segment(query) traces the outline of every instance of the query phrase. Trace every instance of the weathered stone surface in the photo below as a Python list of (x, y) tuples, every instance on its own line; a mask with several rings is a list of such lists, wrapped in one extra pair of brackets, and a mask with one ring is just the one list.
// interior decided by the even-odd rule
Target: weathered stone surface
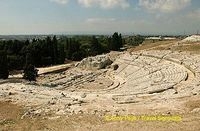
[(184, 42), (199, 42), (200, 40), (200, 35), (193, 35), (191, 36), (190, 36), (186, 38), (183, 40), (181, 41)]
[[(180, 111), (185, 109), (185, 107), (181, 107), (185, 102), (179, 103), (182, 98), (195, 99), (199, 99), (200, 89), (199, 87), (200, 83), (199, 79), (200, 77), (200, 55), (194, 55), (182, 52), (160, 51), (151, 50), (139, 52), (121, 54), (112, 65), (118, 64), (120, 66), (115, 70), (111, 69), (101, 70), (94, 71), (90, 70), (82, 70), (82, 68), (90, 69), (88, 68), (98, 69), (101, 67), (102, 61), (107, 60), (106, 56), (97, 58), (88, 58), (80, 63), (80, 68), (74, 67), (62, 73), (47, 74), (38, 82), (40, 86), (37, 84), (14, 83), (10, 82), (0, 84), (0, 100), (10, 101), (24, 105), (37, 106), (35, 113), (42, 113), (37, 109), (42, 109), (42, 112), (54, 111), (56, 113), (60, 115), (67, 114), (91, 112), (95, 114), (110, 113), (114, 112), (118, 114), (139, 112), (150, 110), (150, 111), (155, 110), (164, 112), (176, 110)], [(104, 84), (108, 78), (114, 83), (105, 86)], [(99, 89), (102, 85), (106, 87), (102, 89)], [(195, 112), (199, 112), (199, 108), (193, 111)], [(51, 86), (55, 84), (55, 88), (50, 88)], [(122, 108), (127, 110), (125, 111), (121, 111)], [(10, 91), (13, 95), (8, 95)], [(100, 82), (97, 78), (102, 79)], [(34, 114), (29, 112), (26, 114)], [(49, 87), (45, 86), (49, 84)], [(87, 88), (85, 88), (87, 84)]]
[(100, 55), (93, 57), (89, 57), (84, 59), (79, 63), (78, 67), (86, 69), (96, 70), (105, 68), (110, 65), (112, 64), (112, 62), (108, 56), (106, 55)]
[(81, 98), (86, 98), (87, 95), (84, 93), (82, 95), (81, 93)]

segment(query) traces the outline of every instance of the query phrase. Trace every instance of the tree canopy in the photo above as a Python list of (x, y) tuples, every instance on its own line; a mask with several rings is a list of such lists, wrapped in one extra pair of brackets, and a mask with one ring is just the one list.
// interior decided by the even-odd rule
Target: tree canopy
[(7, 79), (9, 74), (8, 70), (8, 66), (7, 63), (8, 65), (7, 60), (7, 55), (5, 51), (0, 51), (0, 79)]
[(0, 78), (6, 78), (9, 70), (20, 70), (25, 69), (26, 75), (25, 73), (25, 78), (31, 74), (29, 71), (33, 72), (31, 79), (34, 75), (33, 67), (40, 67), (59, 64), (63, 64), (65, 61), (65, 59), (71, 60), (78, 61), (86, 57), (106, 53), (112, 50), (119, 51), (123, 44), (123, 40), (121, 35), (116, 32), (111, 36), (84, 36), (64, 37), (60, 37), (59, 39), (55, 36), (48, 36), (45, 38), (36, 39), (28, 40), (16, 40), (0, 41), (0, 50), (2, 50), (0, 56), (0, 60), (1, 64), (0, 73), (3, 74)]

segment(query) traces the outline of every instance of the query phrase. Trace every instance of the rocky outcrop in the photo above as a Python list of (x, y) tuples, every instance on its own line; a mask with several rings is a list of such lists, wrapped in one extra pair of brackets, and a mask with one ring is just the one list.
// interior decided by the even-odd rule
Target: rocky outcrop
[(181, 41), (184, 42), (199, 42), (200, 40), (200, 35), (193, 35), (191, 36), (190, 36), (186, 38), (183, 40)]
[(113, 63), (107, 55), (99, 55), (94, 57), (90, 57), (83, 59), (79, 64), (78, 62), (77, 67), (81, 67), (79, 68), (94, 70), (103, 69), (112, 64)]

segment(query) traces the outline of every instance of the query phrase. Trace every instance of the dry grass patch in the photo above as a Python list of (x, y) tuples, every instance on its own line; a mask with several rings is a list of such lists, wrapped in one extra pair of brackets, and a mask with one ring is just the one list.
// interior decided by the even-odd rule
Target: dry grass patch
[(143, 44), (139, 45), (141, 46), (134, 47), (128, 50), (130, 51), (130, 52), (143, 50), (147, 50), (148, 48), (148, 50), (153, 49), (160, 46), (167, 46), (172, 44), (178, 41), (179, 40), (168, 40), (164, 41), (158, 41), (153, 43), (148, 41), (144, 41)]

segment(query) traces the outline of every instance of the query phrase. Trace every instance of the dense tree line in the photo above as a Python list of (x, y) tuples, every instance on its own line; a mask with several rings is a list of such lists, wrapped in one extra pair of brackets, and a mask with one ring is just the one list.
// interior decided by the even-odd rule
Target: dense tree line
[(7, 79), (9, 74), (8, 71), (7, 59), (7, 55), (5, 51), (0, 51), (0, 79)]
[(36, 39), (23, 41), (15, 40), (4, 41), (0, 41), (0, 67), (0, 78), (6, 78), (7, 70), (19, 70), (24, 69), (25, 77), (27, 79), (31, 78), (36, 76), (36, 72), (29, 72), (30, 70), (35, 71), (34, 67), (38, 67), (51, 65), (60, 64), (64, 63), (65, 59), (73, 60), (77, 61), (89, 56), (92, 56), (108, 52), (112, 50), (117, 51), (123, 46), (123, 40), (121, 35), (116, 32), (111, 36), (106, 36), (108, 37), (103, 36), (99, 37), (91, 36), (85, 36), (73, 37), (69, 38), (65, 37), (58, 39), (54, 36), (55, 37), (49, 37), (49, 36), (44, 39)]
[(143, 43), (145, 39), (145, 37), (140, 35), (136, 35), (134, 36), (129, 37), (126, 39), (126, 43), (129, 45), (133, 46), (137, 46)]
[(62, 42), (64, 45), (65, 52), (66, 54), (66, 58), (72, 60), (80, 60), (86, 57), (90, 56), (94, 56), (99, 54), (106, 53), (112, 50), (115, 51), (119, 51), (120, 49), (123, 45), (124, 41), (122, 38), (121, 34), (118, 34), (117, 32), (112, 35), (113, 36), (107, 37), (103, 36), (96, 38), (98, 37), (92, 36), (93, 37), (83, 36), (82, 39), (79, 35), (79, 37), (69, 38), (65, 38)]
[(60, 64), (64, 63), (65, 57), (63, 54), (64, 54), (64, 45), (60, 44), (55, 36), (53, 38), (49, 37), (48, 37), (44, 39), (34, 39), (31, 41), (20, 41), (16, 40), (12, 41), (10, 40), (8, 41), (4, 41), (0, 42), (0, 50), (5, 51), (7, 54), (8, 62), (8, 66), (9, 70), (15, 70), (22, 69), (28, 64), (32, 64), (38, 67), (43, 66), (58, 64)]
[(123, 42), (121, 34), (118, 34), (116, 31), (110, 39), (109, 37), (109, 43), (108, 41), (109, 45), (109, 49), (112, 50), (116, 51), (121, 50), (119, 49), (123, 46), (122, 42)]

